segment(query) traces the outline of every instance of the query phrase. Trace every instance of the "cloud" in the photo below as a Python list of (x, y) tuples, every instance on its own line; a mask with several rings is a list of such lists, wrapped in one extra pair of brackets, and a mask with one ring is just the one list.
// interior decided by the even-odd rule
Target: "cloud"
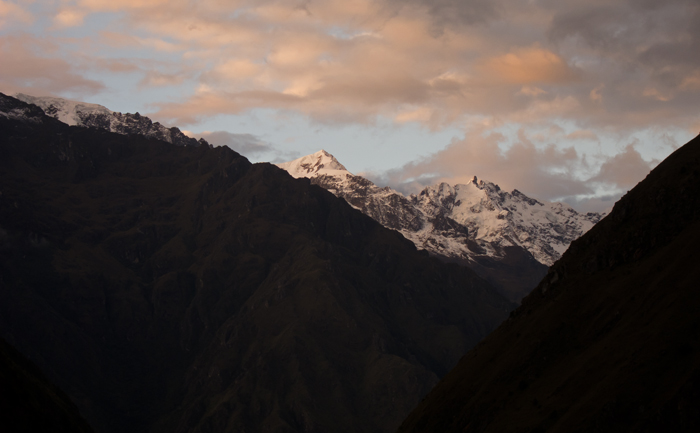
[(537, 83), (559, 83), (575, 79), (576, 74), (559, 55), (538, 46), (520, 48), (511, 52), (484, 60), (479, 66), (483, 75), (492, 79), (499, 83), (526, 85)]
[(78, 9), (70, 8), (59, 11), (54, 18), (54, 22), (55, 26), (59, 28), (63, 28), (74, 27), (82, 25), (85, 17), (87, 15), (87, 11), (82, 10)]
[[(672, 101), (684, 90), (690, 90), (686, 86), (700, 70), (700, 58), (692, 54), (700, 42), (700, 31), (697, 26), (700, 15), (700, 3), (692, 0), (652, 1), (625, 0), (616, 2), (592, 2), (558, 10), (554, 13), (548, 34), (551, 40), (558, 44), (572, 44), (581, 58), (586, 57), (597, 64), (591, 71), (612, 84), (625, 83), (624, 89), (634, 91), (638, 99), (649, 98), (662, 102)], [(633, 95), (614, 95), (625, 103), (625, 109), (635, 111)], [(600, 97), (600, 92), (591, 93), (591, 98)], [(637, 108), (646, 108), (650, 104), (645, 104)]]
[(139, 84), (143, 87), (157, 87), (166, 86), (177, 85), (183, 82), (185, 78), (182, 74), (172, 74), (164, 73), (157, 71), (150, 70), (146, 72)]
[(566, 135), (566, 139), (571, 140), (592, 140), (596, 141), (600, 139), (599, 138), (596, 133), (590, 130), (576, 130)]
[(239, 153), (245, 156), (250, 157), (257, 156), (266, 153), (275, 153), (276, 149), (270, 144), (264, 141), (255, 135), (244, 133), (242, 134), (223, 131), (215, 131), (213, 132), (205, 132), (197, 134), (213, 145), (218, 146), (227, 146)]
[[(216, 114), (241, 114), (259, 108), (301, 112), (314, 122), (330, 124), (353, 123), (372, 125), (385, 118), (399, 123), (420, 123), (433, 130), (464, 123), (470, 116), (486, 116), (508, 123), (575, 122), (580, 130), (615, 129), (622, 134), (651, 125), (686, 128), (695, 121), (692, 114), (700, 96), (700, 62), (691, 49), (700, 42), (693, 23), (699, 15), (697, 2), (678, 0), (667, 2), (608, 1), (584, 2), (576, 0), (522, 4), (514, 0), (416, 0), (348, 1), (333, 0), (293, 3), (279, 0), (219, 2), (174, 0), (113, 2), (104, 0), (83, 0), (66, 5), (65, 25), (76, 24), (94, 12), (119, 12), (118, 26), (106, 26), (92, 47), (91, 60), (97, 70), (107, 63), (100, 46), (138, 50), (140, 60), (131, 62), (146, 72), (139, 85), (181, 86), (186, 79), (195, 92), (153, 103), (161, 110), (155, 114), (185, 125)], [(181, 59), (158, 67), (140, 65), (149, 53)]]
[(0, 86), (4, 92), (12, 93), (21, 92), (28, 92), (32, 94), (55, 94), (68, 91), (81, 95), (88, 95), (96, 93), (104, 89), (103, 84), (94, 80), (84, 78), (69, 61), (51, 55), (56, 48), (50, 43), (25, 35), (19, 36), (0, 36), (0, 81)]
[[(165, 104), (156, 101), (172, 119), (194, 121), (202, 117), (191, 111), (194, 105), (209, 113), (222, 108), (221, 114), (240, 113), (258, 108), (298, 111), (321, 123), (374, 123), (379, 119), (394, 119), (397, 123), (420, 122), (433, 130), (460, 123), (471, 115), (490, 116), (505, 122), (525, 122), (558, 119), (576, 122), (583, 128), (634, 129), (649, 123), (687, 128), (700, 95), (700, 59), (692, 54), (700, 42), (700, 32), (695, 24), (700, 18), (700, 4), (691, 0), (675, 0), (664, 2), (627, 0), (586, 2), (575, 0), (523, 4), (515, 0), (379, 0), (291, 2), (275, 0), (200, 1), (170, 0), (136, 1), (79, 0), (64, 3), (52, 13), (58, 26), (81, 26), (94, 12), (117, 12), (114, 26), (105, 26), (90, 56), (98, 69), (106, 58), (97, 45), (138, 49), (143, 59), (149, 52), (180, 56), (180, 70), (198, 71), (188, 76), (200, 90)], [(139, 85), (181, 86), (180, 72), (158, 68), (158, 73), (150, 72)], [(20, 10), (16, 4), (0, 0), (0, 10)]]
[(430, 24), (432, 32), (439, 35), (444, 31), (445, 27), (454, 27), (483, 24), (498, 18), (502, 15), (503, 9), (500, 1), (478, 0), (410, 0), (406, 1), (394, 0), (389, 0), (388, 4), (395, 7), (412, 7), (427, 14), (430, 19)]
[(109, 11), (132, 10), (136, 10), (166, 6), (169, 2), (169, 0), (121, 0), (117, 1), (105, 0), (79, 0), (78, 3), (81, 7), (93, 11)]
[(642, 180), (648, 174), (655, 164), (649, 162), (644, 160), (639, 152), (635, 149), (634, 144), (630, 144), (625, 147), (624, 151), (613, 156), (608, 159), (600, 166), (600, 170), (598, 174), (589, 180), (610, 185), (619, 190), (629, 190)]
[(9, 2), (4, 0), (0, 0), (0, 30), (8, 26), (8, 24), (30, 24), (34, 21), (34, 17), (31, 13), (15, 3)]

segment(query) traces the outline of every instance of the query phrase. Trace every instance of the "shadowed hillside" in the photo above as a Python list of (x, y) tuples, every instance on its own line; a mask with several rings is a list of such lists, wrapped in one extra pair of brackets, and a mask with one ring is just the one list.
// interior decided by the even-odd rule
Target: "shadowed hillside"
[(93, 427), (99, 432), (380, 432), (393, 430), (425, 393), (456, 363), (460, 356), (506, 318), (511, 305), (469, 270), (428, 257), (399, 234), (384, 228), (330, 193), (267, 164), (254, 165), (226, 147), (181, 147), (136, 135), (125, 136), (94, 129), (67, 126), (12, 98), (0, 97), (0, 121), (0, 334), (36, 363), (70, 396)]
[(90, 433), (93, 431), (81, 417), (78, 410), (65, 394), (46, 379), (39, 369), (3, 340), (0, 338), (0, 430), (7, 433), (34, 432), (48, 431), (60, 433)]
[(538, 286), (497, 330), (464, 356), (457, 365), (410, 415), (398, 432), (614, 432), (699, 431), (700, 422), (700, 265), (700, 138), (696, 138), (670, 156), (616, 204), (611, 214), (573, 244)]

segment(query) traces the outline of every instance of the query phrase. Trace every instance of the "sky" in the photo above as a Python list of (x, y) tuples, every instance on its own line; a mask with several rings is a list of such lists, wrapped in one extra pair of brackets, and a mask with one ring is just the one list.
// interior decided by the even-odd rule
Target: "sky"
[(60, 97), (100, 104), (114, 111), (140, 113), (218, 145), (228, 145), (253, 161), (284, 162), (325, 148), (351, 171), (408, 194), (438, 182), (463, 183), (475, 176), (541, 200), (564, 201), (581, 211), (604, 211), (670, 153), (700, 132), (700, 0), (259, 0), (0, 0), (0, 92)]

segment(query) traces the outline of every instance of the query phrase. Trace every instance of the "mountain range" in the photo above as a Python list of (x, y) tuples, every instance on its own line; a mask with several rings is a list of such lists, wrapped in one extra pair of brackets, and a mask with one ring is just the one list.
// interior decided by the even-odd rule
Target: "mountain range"
[(673, 153), (616, 203), (611, 213), (572, 245), (507, 321), (463, 357), (459, 363), (419, 405), (401, 426), (398, 432), (619, 432), (700, 432), (700, 247), (700, 135)]
[(417, 246), (446, 261), (457, 262), (473, 269), (513, 301), (518, 301), (536, 286), (551, 265), (560, 258), (571, 242), (587, 231), (603, 217), (597, 213), (580, 214), (566, 204), (543, 202), (529, 197), (517, 190), (506, 192), (494, 183), (474, 178), (467, 184), (450, 185), (443, 183), (425, 188), (418, 194), (404, 195), (388, 187), (379, 187), (364, 177), (353, 175), (334, 156), (322, 150), (316, 153), (278, 165), (296, 178), (303, 177), (310, 178), (312, 183), (327, 189), (385, 226), (400, 232)]
[(106, 128), (66, 125), (34, 105), (0, 94), (0, 336), (40, 368), (48, 379), (66, 393), (96, 432), (391, 432), (464, 353), (502, 322), (514, 306), (468, 268), (438, 261), (393, 230), (389, 230), (325, 190), (269, 164), (253, 164), (227, 147), (212, 148), (204, 142), (180, 147), (149, 134), (117, 134)]
[[(379, 187), (364, 177), (353, 175), (327, 151), (322, 151), (279, 165), (295, 178), (304, 177), (310, 178), (312, 183), (323, 187), (388, 228), (399, 231), (419, 248), (446, 262), (453, 262), (468, 267), (490, 283), (502, 294), (512, 301), (517, 302), (532, 290), (573, 240), (579, 237), (603, 217), (597, 213), (580, 214), (564, 203), (549, 203), (531, 198), (517, 190), (506, 192), (494, 183), (474, 178), (469, 183), (451, 186), (445, 183), (427, 187), (418, 194), (406, 196), (388, 187)], [(155, 138), (181, 146), (196, 146), (207, 141), (188, 137), (175, 127), (169, 128), (138, 114), (118, 113), (99, 105), (52, 97), (40, 97), (18, 94), (17, 99), (36, 105), (47, 115), (69, 125), (101, 129), (126, 135), (132, 134)]]
[[(128, 130), (63, 123), (40, 107), (0, 94), (0, 336), (22, 354), (0, 340), (0, 401), (4, 402), (0, 430), (14, 431), (18, 419), (26, 427), (61, 431), (134, 432), (420, 432), (697, 432), (700, 428), (700, 294), (697, 283), (700, 274), (700, 136), (677, 150), (616, 204), (611, 212), (571, 244), (517, 308), (484, 279), (440, 253), (466, 242), (470, 267), (478, 271), (475, 250), (498, 264), (498, 251), (518, 251), (535, 262), (536, 243), (508, 224), (551, 235), (545, 219), (559, 226), (562, 235), (577, 228), (575, 216), (558, 221), (556, 207), (476, 179), (465, 185), (440, 185), (407, 197), (351, 174), (325, 151), (282, 166), (294, 176), (270, 164), (254, 164), (227, 148), (213, 148), (201, 140), (182, 145)], [(437, 252), (427, 249), (431, 238), (444, 244)], [(512, 234), (503, 242), (488, 236), (498, 232)], [(76, 105), (61, 113), (85, 112)]]

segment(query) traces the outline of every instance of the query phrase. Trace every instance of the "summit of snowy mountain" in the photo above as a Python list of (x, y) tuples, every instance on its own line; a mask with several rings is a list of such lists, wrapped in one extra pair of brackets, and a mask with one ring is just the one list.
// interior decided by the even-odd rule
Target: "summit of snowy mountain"
[(453, 185), (443, 183), (425, 188), (418, 194), (406, 196), (388, 187), (380, 188), (366, 178), (352, 174), (329, 153), (323, 150), (310, 155), (278, 165), (296, 178), (307, 177), (313, 183), (323, 187), (387, 227), (399, 231), (417, 246), (445, 260), (466, 264), (499, 287), (512, 299), (517, 300), (538, 283), (548, 267), (556, 261), (572, 242), (592, 227), (603, 217), (596, 213), (580, 214), (566, 204), (541, 201), (529, 197), (516, 189), (510, 192), (503, 191), (497, 184), (473, 177), (468, 183)]
[(352, 175), (334, 156), (324, 150), (321, 150), (313, 154), (305, 156), (289, 162), (278, 164), (279, 167), (287, 171), (295, 178), (316, 176), (321, 175), (343, 176), (348, 175)]
[(45, 114), (71, 126), (93, 127), (125, 135), (132, 134), (142, 135), (164, 141), (181, 146), (197, 146), (201, 142), (184, 134), (176, 127), (167, 127), (157, 122), (152, 122), (147, 116), (141, 116), (138, 112), (133, 114), (114, 112), (103, 106), (60, 98), (43, 96), (39, 97), (18, 93), (15, 97), (24, 102), (35, 105), (42, 109)]

